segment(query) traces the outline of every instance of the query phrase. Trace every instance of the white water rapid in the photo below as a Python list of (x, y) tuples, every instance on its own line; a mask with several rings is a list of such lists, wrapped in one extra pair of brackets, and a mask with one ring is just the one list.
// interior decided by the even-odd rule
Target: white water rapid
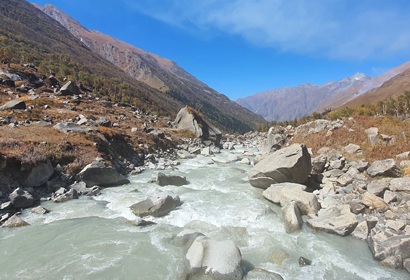
[[(408, 274), (380, 266), (372, 257), (366, 243), (350, 237), (341, 237), (319, 232), (314, 232), (305, 225), (300, 233), (286, 234), (281, 218), (280, 207), (263, 199), (261, 190), (253, 188), (244, 180), (250, 167), (241, 163), (215, 164), (210, 158), (199, 156), (194, 159), (184, 160), (174, 173), (186, 176), (190, 183), (182, 187), (169, 186), (162, 187), (150, 182), (156, 171), (146, 171), (139, 175), (130, 177), (131, 183), (123, 186), (103, 189), (101, 195), (93, 198), (84, 197), (63, 203), (46, 202), (41, 205), (52, 211), (45, 215), (34, 214), (25, 209), (21, 217), (32, 225), (15, 229), (0, 228), (0, 279), (110, 279), (168, 280), (182, 279), (186, 249), (177, 246), (173, 241), (175, 236), (184, 229), (192, 229), (217, 240), (231, 239), (240, 249), (244, 260), (256, 267), (277, 273), (286, 279), (408, 279)], [(130, 222), (137, 219), (128, 207), (147, 197), (157, 189), (172, 191), (179, 195), (183, 204), (165, 217), (148, 219), (157, 224), (138, 228)], [(273, 261), (275, 253), (285, 251), (289, 255), (280, 266)], [(311, 266), (300, 267), (297, 260), (301, 255), (313, 261)], [(221, 156), (228, 156), (225, 150)]]

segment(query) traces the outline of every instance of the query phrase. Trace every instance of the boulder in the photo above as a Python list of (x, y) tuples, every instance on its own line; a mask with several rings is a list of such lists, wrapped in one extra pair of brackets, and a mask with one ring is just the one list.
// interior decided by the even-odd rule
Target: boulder
[(282, 183), (284, 182), (299, 183), (301, 184), (307, 181), (308, 176), (312, 170), (311, 159), (310, 155), (305, 145), (297, 144), (290, 145), (291, 146), (278, 150), (259, 162), (251, 169), (249, 171), (248, 175), (250, 184), (254, 187), (265, 189), (269, 187), (272, 184)]
[(281, 147), (286, 141), (287, 140), (286, 129), (281, 126), (275, 126), (270, 128), (267, 134), (267, 139), (266, 141), (262, 147), (262, 151), (265, 153), (269, 153), (273, 150), (274, 151), (280, 149)]
[(34, 201), (34, 200), (31, 194), (28, 192), (20, 188), (16, 188), (9, 196), (9, 199), (15, 208), (27, 208), (33, 205)]
[(183, 130), (187, 130), (193, 132), (197, 138), (201, 138), (203, 140), (210, 140), (214, 142), (216, 146), (220, 145), (220, 142), (222, 135), (221, 131), (215, 127), (211, 125), (206, 122), (201, 114), (197, 112), (192, 108), (188, 106), (183, 107), (178, 113), (174, 122), (177, 128)]
[(54, 169), (50, 161), (48, 160), (47, 162), (39, 163), (31, 169), (28, 175), (23, 184), (27, 187), (38, 187), (46, 183), (54, 173)]
[(405, 192), (410, 193), (410, 177), (404, 177), (400, 178), (396, 178), (391, 180), (390, 183), (389, 188), (391, 191), (398, 192)]
[(402, 169), (398, 166), (394, 160), (395, 159), (387, 159), (383, 160), (379, 160), (372, 163), (367, 170), (368, 174), (373, 177), (377, 176), (394, 177), (400, 177), (402, 174)]
[(352, 154), (361, 153), (361, 149), (359, 145), (354, 144), (350, 143), (350, 144), (342, 148), (343, 151), (349, 154)]
[(303, 223), (301, 214), (299, 208), (295, 202), (289, 202), (291, 203), (285, 205), (282, 209), (282, 213), (285, 227), (286, 233), (292, 233), (300, 230), (302, 226), (302, 222)]
[(369, 144), (372, 146), (374, 146), (378, 144), (379, 143), (378, 134), (378, 128), (374, 127), (372, 127), (370, 128), (365, 130), (365, 132), (367, 135)]
[(193, 230), (187, 229), (186, 229), (177, 234), (177, 235), (174, 240), (177, 246), (183, 246), (190, 247), (197, 237), (202, 236), (204, 236), (205, 235), (201, 233)]
[(382, 212), (387, 211), (389, 208), (387, 204), (380, 198), (369, 192), (365, 192), (362, 197), (362, 198), (361, 202), (368, 207), (372, 209), (375, 209)]
[(312, 214), (316, 214), (320, 208), (320, 205), (315, 195), (312, 193), (305, 192), (306, 186), (298, 184), (292, 183), (283, 183), (279, 184), (275, 184), (263, 191), (263, 196), (267, 199), (275, 203), (279, 203), (282, 207), (289, 203), (294, 202), (298, 207), (302, 215)]
[(16, 214), (7, 219), (7, 221), (1, 226), (11, 228), (27, 226), (30, 225), (27, 222), (22, 219)]
[(178, 206), (182, 204), (181, 203), (179, 196), (175, 194), (163, 192), (156, 195), (152, 197), (134, 204), (130, 206), (131, 209), (134, 214), (140, 217), (149, 216), (160, 217), (166, 215), (173, 210)]
[(24, 101), (20, 100), (13, 100), (1, 106), (0, 107), (0, 111), (7, 110), (25, 110), (26, 108), (26, 103)]
[(237, 155), (231, 154), (227, 154), (229, 155), (220, 156), (216, 156), (212, 157), (212, 160), (216, 163), (220, 163), (225, 164), (235, 162), (239, 160), (239, 157)]
[(187, 279), (197, 276), (206, 276), (212, 279), (222, 279), (239, 280), (243, 278), (243, 274), (240, 264), (241, 266), (242, 257), (239, 249), (231, 240), (219, 241), (213, 240), (203, 236), (198, 236), (189, 249), (186, 255), (186, 259), (188, 264)]
[(85, 182), (87, 187), (92, 187), (96, 185), (103, 187), (109, 187), (121, 185), (129, 183), (129, 180), (125, 176), (121, 174), (114, 168), (109, 166), (105, 166), (104, 162), (100, 161), (94, 161), (94, 162), (84, 167), (76, 176), (76, 180)]
[(307, 220), (307, 224), (313, 228), (316, 229), (322, 230), (326, 232), (337, 234), (343, 236), (349, 235), (357, 226), (358, 222), (355, 214), (351, 213), (349, 205), (340, 205), (334, 207), (325, 209), (321, 209), (316, 216), (311, 219)]
[(314, 158), (311, 160), (312, 168), (311, 174), (313, 175), (317, 175), (322, 173), (325, 169), (325, 168), (327, 161), (327, 156), (325, 155), (318, 155), (318, 156)]
[(71, 81), (68, 82), (62, 86), (58, 93), (60, 94), (58, 95), (64, 96), (73, 95), (77, 95), (81, 94), (79, 87), (74, 83)]
[(188, 182), (184, 176), (172, 175), (167, 175), (161, 172), (158, 172), (156, 178), (156, 183), (161, 186), (171, 185), (176, 186), (180, 186), (188, 184)]
[(77, 191), (74, 189), (70, 189), (69, 191), (59, 195), (55, 198), (53, 200), (54, 202), (59, 203), (65, 202), (74, 199), (78, 199), (79, 197)]
[(87, 187), (86, 183), (84, 182), (78, 182), (74, 184), (73, 184), (68, 188), (73, 189), (80, 195), (93, 196), (100, 194), (100, 190), (99, 186)]
[(301, 266), (308, 266), (312, 264), (312, 261), (304, 257), (299, 257), (298, 262), (300, 267)]
[(410, 258), (408, 258), (403, 261), (403, 265), (404, 269), (408, 270), (406, 271), (410, 273)]
[(31, 209), (31, 211), (32, 213), (42, 215), (46, 214), (50, 212), (49, 210), (41, 206), (38, 206)]
[(369, 183), (367, 187), (368, 192), (369, 192), (377, 196), (382, 197), (385, 191), (389, 189), (389, 185), (391, 180), (390, 178), (381, 178), (383, 179), (376, 180)]
[(268, 271), (264, 269), (259, 268), (255, 268), (248, 272), (245, 278), (247, 280), (283, 280), (282, 276), (274, 272)]

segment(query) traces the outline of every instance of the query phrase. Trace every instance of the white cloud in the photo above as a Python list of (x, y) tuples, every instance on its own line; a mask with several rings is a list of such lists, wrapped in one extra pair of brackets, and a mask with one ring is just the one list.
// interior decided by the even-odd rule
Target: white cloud
[(128, 4), (141, 11), (159, 20), (195, 33), (211, 33), (215, 31), (231, 34), (239, 35), (255, 45), (273, 47), (281, 51), (306, 54), (310, 54), (342, 59), (367, 59), (393, 56), (399, 54), (407, 54), (410, 47), (410, 3), (406, 0), (360, 0), (236, 0), (138, 0)]

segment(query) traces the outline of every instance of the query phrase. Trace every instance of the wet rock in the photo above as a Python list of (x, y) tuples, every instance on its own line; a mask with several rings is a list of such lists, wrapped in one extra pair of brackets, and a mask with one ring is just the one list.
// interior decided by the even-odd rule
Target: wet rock
[(259, 268), (255, 268), (248, 272), (248, 273), (244, 279), (247, 280), (283, 280), (282, 276), (274, 272), (268, 271), (264, 269)]
[(368, 174), (373, 177), (377, 176), (394, 177), (400, 177), (402, 174), (402, 170), (396, 163), (393, 159), (386, 159), (384, 160), (380, 160), (373, 162), (367, 170)]
[(78, 199), (79, 197), (77, 191), (73, 189), (70, 189), (70, 190), (62, 194), (57, 196), (57, 197), (52, 200), (57, 203), (61, 203), (74, 199)]
[(24, 186), (29, 187), (38, 187), (46, 183), (54, 173), (54, 169), (50, 161), (48, 160), (47, 162), (39, 163), (31, 169), (25, 181), (24, 182)]
[(387, 211), (389, 208), (387, 204), (380, 198), (369, 192), (365, 192), (362, 197), (362, 198), (361, 202), (368, 207), (372, 209), (375, 209), (381, 212)]
[(4, 227), (11, 228), (27, 226), (30, 224), (28, 223), (22, 219), (16, 214), (6, 220), (2, 226)]
[(301, 266), (306, 266), (311, 265), (312, 261), (308, 259), (303, 257), (299, 257), (298, 262), (300, 267)]
[(290, 146), (277, 151), (271, 154), (267, 157), (259, 162), (249, 171), (248, 175), (250, 184), (254, 187), (265, 189), (269, 187), (272, 184), (280, 183), (284, 182), (299, 183), (301, 184), (307, 181), (308, 176), (312, 170), (311, 159), (307, 149), (305, 145), (298, 144), (294, 144)]
[(121, 174), (114, 168), (109, 166), (105, 166), (104, 162), (97, 160), (83, 168), (76, 176), (76, 181), (82, 181), (86, 183), (87, 187), (92, 187), (96, 185), (103, 187), (109, 187), (121, 185), (129, 183), (129, 180), (125, 176)]
[(154, 225), (155, 223), (151, 221), (147, 221), (138, 217), (137, 218), (137, 219), (132, 221), (132, 223), (134, 226), (143, 227), (151, 225)]
[(238, 280), (243, 278), (243, 273), (241, 267), (241, 262), (242, 260), (241, 253), (238, 247), (230, 240), (220, 241), (213, 240), (203, 236), (201, 236), (196, 238), (186, 254), (186, 259), (188, 263), (188, 271), (187, 269), (188, 278), (198, 276), (206, 276), (212, 279), (227, 279)]
[(161, 186), (171, 185), (176, 186), (180, 186), (188, 184), (188, 182), (184, 176), (172, 175), (167, 175), (161, 172), (158, 172), (156, 176), (156, 183)]
[(403, 261), (403, 266), (407, 271), (408, 272), (410, 273), (410, 258), (408, 258)]
[(204, 236), (205, 235), (201, 233), (193, 230), (187, 229), (186, 229), (177, 234), (177, 235), (174, 240), (175, 244), (182, 247), (183, 246), (190, 247), (197, 237), (202, 236)]
[(72, 189), (76, 190), (79, 195), (91, 196), (95, 196), (99, 194), (100, 194), (100, 188), (99, 186), (87, 187), (86, 183), (84, 182), (77, 182), (79, 183), (72, 184), (70, 187), (70, 189)]
[(159, 217), (166, 215), (173, 210), (178, 206), (182, 204), (178, 195), (171, 193), (167, 193), (163, 192), (165, 193), (160, 193), (152, 197), (134, 204), (130, 206), (130, 208), (134, 214), (140, 217), (150, 216)]
[(13, 100), (1, 106), (0, 107), (0, 111), (7, 110), (25, 110), (26, 108), (26, 103), (24, 101), (20, 100)]
[(301, 212), (300, 212), (299, 208), (295, 202), (291, 202), (283, 207), (282, 208), (282, 213), (285, 227), (286, 233), (292, 233), (300, 230), (302, 226), (303, 221), (302, 220)]
[(33, 196), (28, 192), (20, 188), (16, 188), (9, 196), (9, 199), (13, 206), (18, 209), (21, 208), (27, 208), (33, 205), (34, 201)]
[(320, 209), (320, 205), (315, 195), (312, 193), (305, 192), (306, 186), (298, 184), (292, 183), (283, 183), (279, 184), (275, 184), (270, 187), (263, 192), (263, 196), (267, 199), (275, 203), (279, 203), (282, 207), (291, 202), (296, 203), (302, 215), (311, 214), (315, 214)]
[(228, 156), (216, 156), (212, 157), (212, 160), (216, 163), (220, 163), (225, 164), (235, 162), (239, 160), (239, 157), (237, 155), (231, 154), (226, 155)]
[(50, 212), (49, 210), (41, 206), (38, 206), (33, 208), (32, 207), (31, 212), (37, 214), (42, 215), (46, 214)]
[(71, 80), (61, 87), (61, 88), (58, 93), (59, 95), (64, 96), (68, 96), (77, 95), (81, 94), (79, 87), (74, 83)]
[(326, 232), (337, 234), (343, 236), (349, 235), (357, 226), (358, 222), (355, 214), (351, 213), (349, 205), (340, 205), (331, 208), (325, 209), (321, 209), (316, 216), (311, 219), (307, 220), (307, 224), (313, 228), (316, 229), (322, 230)]
[(284, 261), (289, 258), (289, 255), (287, 251), (282, 248), (278, 247), (280, 248), (275, 248), (272, 254), (271, 253), (270, 261), (274, 264), (279, 265), (277, 266), (282, 266)]

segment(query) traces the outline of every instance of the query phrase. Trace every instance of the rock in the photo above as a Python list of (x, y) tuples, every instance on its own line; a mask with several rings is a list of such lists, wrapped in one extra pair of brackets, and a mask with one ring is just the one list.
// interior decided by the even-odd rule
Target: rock
[(15, 214), (8, 219), (7, 220), (2, 226), (3, 227), (13, 228), (18, 227), (28, 226), (29, 224), (18, 216), (19, 215)]
[(321, 119), (319, 119), (314, 121), (298, 126), (295, 131), (295, 135), (300, 135), (300, 137), (307, 137), (308, 135), (318, 133), (326, 130), (331, 131), (332, 131), (339, 128), (343, 126), (343, 121), (338, 120), (336, 121), (332, 121)]
[(283, 183), (279, 184), (275, 184), (270, 187), (263, 192), (263, 196), (267, 199), (275, 203), (279, 203), (282, 207), (291, 202), (296, 203), (302, 215), (312, 214), (316, 214), (320, 208), (320, 205), (315, 195), (312, 193), (305, 192), (306, 186), (298, 184), (292, 183)]
[(87, 187), (92, 187), (96, 185), (103, 187), (109, 187), (121, 185), (129, 183), (129, 180), (123, 175), (118, 172), (115, 168), (107, 166), (101, 161), (94, 161), (94, 162), (84, 167), (75, 177), (77, 181), (82, 181), (86, 183)]
[(368, 141), (371, 146), (374, 146), (378, 144), (379, 143), (378, 136), (378, 128), (374, 127), (373, 127), (370, 128), (365, 130), (365, 134), (366, 133), (368, 137)]
[(9, 195), (9, 199), (15, 208), (27, 208), (33, 205), (34, 201), (34, 200), (32, 196), (29, 192), (22, 190), (24, 189), (18, 188), (17, 188)]
[(192, 158), (195, 156), (193, 155), (187, 151), (185, 150), (178, 150), (177, 152), (177, 156), (181, 159), (187, 159)]
[(372, 209), (375, 209), (382, 212), (387, 211), (389, 208), (387, 204), (380, 198), (369, 192), (365, 192), (362, 197), (362, 198), (361, 202), (368, 207)]
[(193, 230), (188, 229), (184, 229), (184, 230), (177, 234), (177, 235), (174, 240), (177, 246), (183, 246), (190, 247), (197, 237), (202, 236), (204, 236), (205, 235), (201, 233)]
[(72, 122), (61, 122), (53, 126), (53, 128), (61, 132), (69, 134), (70, 133), (84, 133), (95, 130), (95, 128), (88, 127), (79, 125), (79, 124)]
[(319, 155), (311, 160), (312, 168), (311, 174), (316, 175), (321, 174), (325, 169), (325, 168), (327, 161), (327, 156), (325, 155)]
[(41, 206), (38, 206), (31, 209), (32, 214), (33, 213), (41, 215), (46, 214), (50, 212), (49, 210)]
[(301, 184), (307, 181), (308, 176), (312, 169), (311, 158), (305, 145), (297, 144), (290, 145), (291, 146), (278, 150), (259, 162), (251, 169), (249, 171), (248, 175), (250, 184), (254, 187), (265, 189), (269, 187), (272, 184), (286, 182), (299, 183)]
[(243, 164), (250, 165), (251, 163), (251, 162), (249, 158), (244, 158), (239, 162)]
[(272, 252), (270, 259), (270, 262), (279, 266), (282, 266), (284, 261), (289, 258), (289, 256), (288, 252), (283, 249), (284, 248), (278, 247), (280, 248), (274, 248), (273, 254)]
[(398, 220), (386, 220), (386, 226), (396, 231), (397, 232), (399, 232), (405, 228), (406, 224), (404, 221)]
[(68, 95), (72, 96), (73, 95), (77, 95), (81, 94), (79, 87), (74, 83), (70, 81), (61, 87), (61, 88), (58, 93), (59, 95), (64, 96), (68, 96)]
[(408, 159), (410, 155), (410, 151), (405, 151), (407, 152), (404, 152), (400, 154), (396, 155), (396, 159), (397, 158), (401, 160), (405, 160)]
[(280, 149), (280, 148), (285, 142), (287, 140), (286, 129), (281, 126), (274, 126), (269, 129), (267, 135), (267, 139), (263, 146), (262, 147), (262, 151), (265, 153), (269, 153), (273, 150), (274, 151)]
[(74, 189), (70, 189), (69, 191), (65, 193), (60, 195), (53, 199), (54, 202), (59, 203), (65, 202), (74, 199), (78, 199), (79, 197), (77, 191)]
[(151, 225), (154, 225), (155, 223), (151, 221), (147, 221), (138, 217), (136, 219), (131, 222), (134, 226), (143, 227)]
[(72, 184), (70, 187), (70, 189), (72, 189), (76, 190), (78, 194), (82, 195), (91, 196), (95, 196), (99, 194), (100, 194), (100, 188), (99, 186), (87, 187), (86, 183), (84, 182), (77, 182), (79, 183)]
[(213, 154), (210, 148), (211, 147), (206, 147), (202, 149), (200, 153), (200, 154), (205, 156), (209, 156)]
[(166, 215), (173, 210), (178, 206), (182, 204), (181, 203), (179, 196), (172, 193), (167, 193), (163, 192), (165, 193), (160, 193), (152, 197), (134, 204), (130, 206), (131, 209), (134, 214), (140, 217), (149, 216), (160, 217)]
[(403, 266), (407, 271), (408, 272), (410, 273), (410, 258), (408, 258), (403, 261)]
[(301, 266), (306, 266), (311, 265), (312, 261), (308, 259), (303, 257), (299, 257), (298, 262), (300, 267)]
[(38, 187), (46, 183), (54, 173), (54, 169), (50, 161), (48, 160), (47, 162), (39, 163), (33, 168), (32, 168), (24, 182), (24, 186), (29, 187)]
[(225, 164), (235, 162), (239, 160), (239, 157), (237, 155), (231, 154), (227, 154), (229, 155), (222, 157), (224, 156), (216, 156), (212, 157), (212, 160), (216, 163), (220, 163)]
[(326, 232), (337, 234), (342, 236), (346, 236), (353, 232), (356, 227), (358, 223), (355, 214), (351, 213), (349, 205), (340, 205), (334, 207), (325, 209), (321, 209), (316, 216), (311, 219), (307, 220), (307, 224), (315, 229), (323, 230)]
[(385, 191), (385, 190), (389, 189), (389, 185), (391, 180), (390, 178), (381, 178), (383, 179), (376, 180), (369, 183), (367, 187), (368, 192), (369, 192), (377, 196), (382, 197)]
[(386, 190), (384, 193), (383, 199), (387, 204), (391, 204), (389, 203), (397, 201), (397, 196), (396, 192), (391, 192), (393, 191)]
[(0, 205), (0, 211), (5, 211), (12, 210), (13, 208), (13, 204), (10, 202), (12, 201), (8, 201), (3, 203)]
[(362, 221), (362, 222), (357, 225), (357, 226), (351, 234), (356, 238), (360, 239), (361, 240), (367, 240), (370, 230), (367, 221)]
[(350, 144), (342, 148), (342, 151), (347, 152), (345, 153), (352, 154), (361, 153), (361, 149), (359, 145), (354, 144)]
[(178, 129), (190, 131), (194, 133), (196, 137), (200, 138), (203, 140), (210, 140), (214, 142), (216, 146), (219, 146), (222, 134), (217, 128), (209, 124), (205, 121), (201, 115), (192, 108), (188, 106), (186, 106), (180, 110), (177, 115), (174, 123)]
[(0, 107), (0, 111), (7, 110), (25, 110), (26, 108), (26, 103), (24, 101), (20, 100), (13, 100), (1, 106)]
[(191, 277), (200, 276), (206, 276), (212, 279), (219, 279), (240, 280), (244, 276), (240, 265), (242, 260), (241, 253), (238, 247), (230, 240), (220, 241), (216, 241), (203, 236), (201, 236), (196, 238), (186, 254), (186, 259), (188, 262), (188, 275), (187, 279), (191, 279)]
[(259, 268), (255, 268), (248, 272), (248, 273), (245, 278), (245, 280), (283, 280), (282, 276), (274, 272), (272, 272)]
[(300, 230), (302, 226), (303, 221), (302, 220), (301, 214), (299, 208), (295, 202), (289, 202), (291, 203), (285, 205), (282, 209), (282, 213), (285, 226), (286, 233), (292, 233)]
[(389, 188), (391, 191), (398, 192), (405, 192), (410, 193), (410, 177), (404, 177), (400, 178), (396, 178), (391, 180), (390, 183)]
[(387, 159), (383, 160), (380, 160), (373, 162), (367, 170), (368, 174), (373, 177), (377, 176), (394, 177), (400, 177), (402, 174), (402, 169), (398, 166), (394, 160), (395, 159)]
[(158, 172), (156, 178), (156, 183), (161, 186), (171, 185), (176, 186), (180, 186), (188, 184), (188, 182), (184, 176), (172, 175), (167, 175), (161, 172)]

